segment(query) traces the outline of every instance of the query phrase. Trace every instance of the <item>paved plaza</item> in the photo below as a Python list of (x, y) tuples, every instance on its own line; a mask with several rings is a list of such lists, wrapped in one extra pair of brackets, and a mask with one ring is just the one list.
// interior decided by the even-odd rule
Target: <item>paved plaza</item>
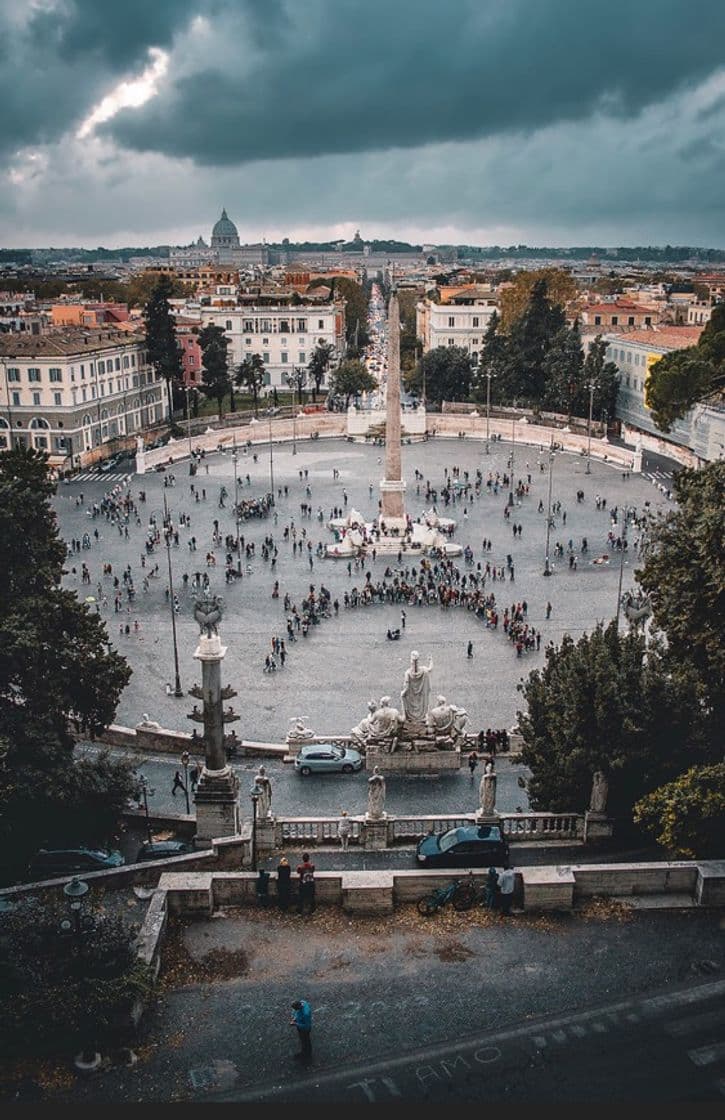
[[(500, 485), (496, 495), (485, 487), (489, 472), (504, 474), (512, 442), (493, 442), (487, 456), (483, 442), (437, 439), (403, 446), (403, 474), (407, 481), (406, 508), (414, 519), (430, 506), (415, 470), (438, 491), (456, 466), (474, 482), (477, 468), (485, 480), (479, 497), (462, 498), (437, 510), (459, 522), (454, 539), (473, 550), (474, 561), (504, 567), (511, 554), (515, 580), (486, 581), (502, 616), (504, 606), (527, 600), (529, 624), (542, 633), (541, 649), (518, 656), (500, 626), (494, 632), (463, 607), (405, 606), (406, 624), (400, 642), (386, 640), (386, 629), (401, 626), (400, 604), (343, 607), (343, 594), (363, 586), (367, 570), (375, 584), (387, 569), (418, 567), (417, 559), (379, 556), (348, 574), (347, 561), (319, 558), (315, 546), (333, 540), (325, 525), (334, 507), (360, 510), (370, 521), (377, 515), (383, 448), (333, 439), (274, 448), (275, 515), (241, 522), (245, 544), (255, 543), (255, 556), (243, 557), (243, 578), (225, 583), (225, 546), (212, 544), (213, 521), (218, 518), (221, 537), (234, 532), (234, 469), (230, 453), (213, 453), (191, 479), (185, 462), (173, 467), (174, 486), (163, 486), (168, 474), (153, 472), (121, 482), (87, 477), (60, 484), (55, 501), (61, 535), (69, 542), (90, 533), (91, 547), (68, 556), (66, 582), (82, 599), (92, 595), (108, 625), (110, 641), (127, 657), (134, 673), (118, 707), (117, 722), (133, 726), (146, 715), (167, 727), (190, 730), (191, 700), (167, 695), (166, 684), (175, 680), (166, 550), (163, 543), (144, 555), (150, 515), (161, 525), (165, 494), (180, 543), (171, 548), (174, 586), (181, 603), (176, 617), (181, 683), (186, 691), (201, 675), (193, 655), (200, 631), (193, 617), (194, 594), (184, 590), (182, 574), (209, 573), (211, 591), (223, 596), (225, 607), (220, 633), (228, 651), (223, 667), (224, 680), (239, 691), (235, 706), (243, 718), (234, 726), (242, 738), (266, 742), (283, 742), (291, 719), (300, 715), (317, 734), (344, 734), (366, 714), (368, 700), (388, 694), (396, 705), (412, 648), (418, 649), (424, 662), (433, 657), (432, 691), (467, 709), (470, 729), (512, 726), (522, 699), (515, 686), (531, 669), (543, 666), (545, 645), (568, 632), (576, 636), (616, 613), (621, 556), (608, 547), (607, 532), (622, 533), (622, 507), (669, 509), (672, 501), (648, 476), (630, 475), (593, 459), (589, 476), (583, 457), (557, 452), (553, 465), (552, 503), (562, 502), (551, 533), (552, 577), (544, 578), (549, 453), (516, 441), (514, 477), (531, 481), (528, 494), (503, 517), (510, 488)], [(285, 592), (299, 607), (311, 584), (328, 588), (340, 611), (290, 644), (286, 631)], [(269, 488), (269, 447), (261, 445), (256, 464), (251, 451), (238, 456), (239, 498), (262, 497)], [(126, 533), (90, 509), (114, 486), (136, 499), (139, 522), (131, 515)], [(130, 565), (136, 590), (135, 600), (115, 613), (113, 579)], [(286, 665), (273, 673), (263, 672), (274, 634), (288, 641)], [(623, 568), (623, 591), (632, 586), (638, 530), (629, 528), (629, 549)], [(311, 569), (306, 545), (295, 554), (282, 532), (292, 524), (313, 543)], [(261, 556), (264, 539), (271, 536), (279, 551), (275, 567)], [(157, 563), (159, 572), (144, 593), (141, 581)], [(567, 546), (572, 539), (577, 570), (569, 568)], [(81, 563), (89, 567), (90, 583), (81, 583)], [(217, 566), (207, 567), (206, 554), (215, 551)], [(224, 509), (218, 506), (222, 485), (228, 492)], [(606, 509), (596, 509), (595, 496), (606, 497)], [(312, 506), (312, 518), (302, 516), (301, 503)], [(565, 547), (561, 559), (553, 554), (557, 540)], [(621, 513), (615, 526), (609, 517), (613, 506)], [(207, 497), (196, 502), (191, 483)], [(181, 512), (189, 515), (190, 525), (178, 525)], [(468, 570), (463, 557), (454, 561), (463, 573)], [(279, 580), (279, 599), (271, 597), (275, 580)], [(492, 550), (482, 551), (482, 539), (491, 539)], [(112, 575), (103, 575), (103, 564), (112, 564)], [(190, 537), (196, 537), (197, 551), (189, 551)], [(118, 632), (129, 622), (130, 635)], [(523, 526), (514, 538), (512, 524)]]

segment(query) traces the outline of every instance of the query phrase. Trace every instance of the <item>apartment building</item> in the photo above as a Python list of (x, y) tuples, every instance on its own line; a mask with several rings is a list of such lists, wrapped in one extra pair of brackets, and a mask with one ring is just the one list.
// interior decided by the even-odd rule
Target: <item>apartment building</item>
[(52, 465), (66, 469), (91, 463), (103, 457), (104, 445), (115, 437), (138, 433), (164, 418), (164, 384), (149, 365), (144, 334), (111, 328), (101, 330), (70, 327), (45, 336), (0, 335), (0, 452), (18, 443), (47, 451)]
[(436, 298), (429, 296), (418, 302), (416, 310), (416, 336), (422, 341), (424, 353), (439, 347), (461, 347), (467, 351), (473, 364), (477, 364), (484, 337), (490, 321), (499, 306), (495, 292), (489, 285), (470, 285), (462, 287), (444, 287), (437, 291)]

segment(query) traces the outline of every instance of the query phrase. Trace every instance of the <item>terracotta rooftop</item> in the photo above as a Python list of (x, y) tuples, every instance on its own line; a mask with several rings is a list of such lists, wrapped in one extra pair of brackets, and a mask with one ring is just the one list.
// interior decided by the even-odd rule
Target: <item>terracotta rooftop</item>
[(114, 349), (122, 345), (144, 343), (144, 334), (137, 331), (131, 332), (127, 324), (120, 324), (102, 329), (86, 329), (75, 327), (42, 335), (12, 334), (0, 334), (0, 354), (7, 357), (52, 357)]
[(704, 326), (669, 326), (648, 328), (629, 331), (615, 336), (623, 343), (644, 343), (656, 349), (674, 350), (687, 348), (696, 344), (701, 336)]

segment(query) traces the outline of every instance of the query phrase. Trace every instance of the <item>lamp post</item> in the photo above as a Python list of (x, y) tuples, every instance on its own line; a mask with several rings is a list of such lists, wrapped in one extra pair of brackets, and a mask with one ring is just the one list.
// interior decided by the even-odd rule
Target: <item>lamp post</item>
[[(73, 930), (77, 938), (80, 938), (81, 930), (81, 913), (84, 897), (88, 893), (89, 889), (88, 883), (73, 876), (71, 881), (65, 884), (63, 888), (63, 893), (68, 900), (73, 919)], [(61, 930), (66, 932), (71, 924), (65, 925), (66, 920), (61, 922)]]
[(188, 777), (188, 771), (190, 759), (190, 755), (188, 751), (185, 751), (181, 753), (180, 759), (184, 772), (184, 785), (186, 804), (186, 809), (187, 815), (190, 815), (190, 803)]
[(164, 493), (164, 533), (166, 545), (168, 570), (169, 587), (173, 645), (174, 652), (175, 680), (174, 697), (180, 697), (184, 695), (180, 679), (176, 624), (175, 620), (176, 616), (175, 608), (170, 545), (172, 533), (166, 495)]
[(292, 371), (285, 374), (286, 379), (289, 387), (293, 389), (293, 455), (297, 454), (296, 443), (296, 397), (299, 397), (299, 406), (302, 402), (301, 393), (306, 380), (306, 372), (305, 368), (293, 366)]
[(191, 469), (193, 465), (191, 434), (190, 399), (191, 386), (185, 384), (184, 388), (186, 396), (187, 433), (188, 441), (188, 446), (190, 461), (190, 473), (192, 473)]
[(623, 574), (625, 547), (627, 543), (626, 536), (626, 519), (625, 522), (625, 528), (621, 543), (619, 576), (618, 585), (616, 619), (616, 629), (618, 633), (621, 607), (622, 592)]
[(490, 370), (486, 370), (485, 376), (487, 381), (486, 408), (486, 439), (485, 450), (486, 454), (490, 454), (489, 438), (490, 440), (490, 401), (491, 379), (493, 375)]
[(591, 473), (590, 461), (591, 453), (591, 430), (592, 422), (593, 400), (594, 391), (596, 386), (594, 382), (590, 382), (587, 387), (589, 391), (589, 408), (587, 434), (588, 438), (587, 445), (587, 450), (586, 475)]
[(549, 561), (550, 536), (551, 524), (551, 508), (552, 488), (554, 452), (550, 446), (549, 455), (549, 470), (548, 489), (547, 512), (547, 525), (545, 555), (545, 567), (543, 573), (545, 577), (551, 576), (552, 572)]
[(145, 817), (147, 837), (149, 843), (153, 842), (149, 816), (148, 799), (149, 793), (152, 797), (155, 793), (155, 789), (150, 786), (147, 777), (143, 774), (139, 776), (139, 783), (141, 788), (143, 805), (145, 813)]
[(269, 437), (270, 481), (271, 503), (274, 507), (275, 502), (274, 489), (273, 456), (272, 422), (272, 407), (270, 406), (267, 410), (268, 423), (269, 427)]
[(235, 492), (234, 501), (236, 536), (237, 562), (237, 570), (240, 575), (242, 570), (241, 547), (241, 541), (239, 529), (239, 509), (238, 486), (238, 454), (236, 444), (236, 437), (234, 434), (233, 441), (233, 449), (232, 460), (234, 468), (234, 480)]
[(515, 444), (515, 423), (516, 417), (515, 412), (512, 416), (512, 446), (510, 470), (511, 472), (510, 485), (510, 489), (508, 501), (508, 507), (514, 507), (514, 495), (513, 491), (514, 487), (514, 466)]
[(252, 841), (251, 860), (252, 870), (257, 871), (256, 831), (257, 827), (257, 808), (260, 794), (256, 785), (254, 785), (251, 790), (250, 796), (252, 801), (253, 813)]

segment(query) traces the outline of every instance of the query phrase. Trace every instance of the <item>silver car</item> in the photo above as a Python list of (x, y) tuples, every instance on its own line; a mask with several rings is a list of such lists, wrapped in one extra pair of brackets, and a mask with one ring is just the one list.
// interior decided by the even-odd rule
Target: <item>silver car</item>
[(347, 774), (362, 769), (362, 757), (359, 752), (349, 747), (338, 746), (333, 744), (317, 743), (302, 746), (294, 762), (295, 769), (304, 777), (314, 773), (340, 772)]

